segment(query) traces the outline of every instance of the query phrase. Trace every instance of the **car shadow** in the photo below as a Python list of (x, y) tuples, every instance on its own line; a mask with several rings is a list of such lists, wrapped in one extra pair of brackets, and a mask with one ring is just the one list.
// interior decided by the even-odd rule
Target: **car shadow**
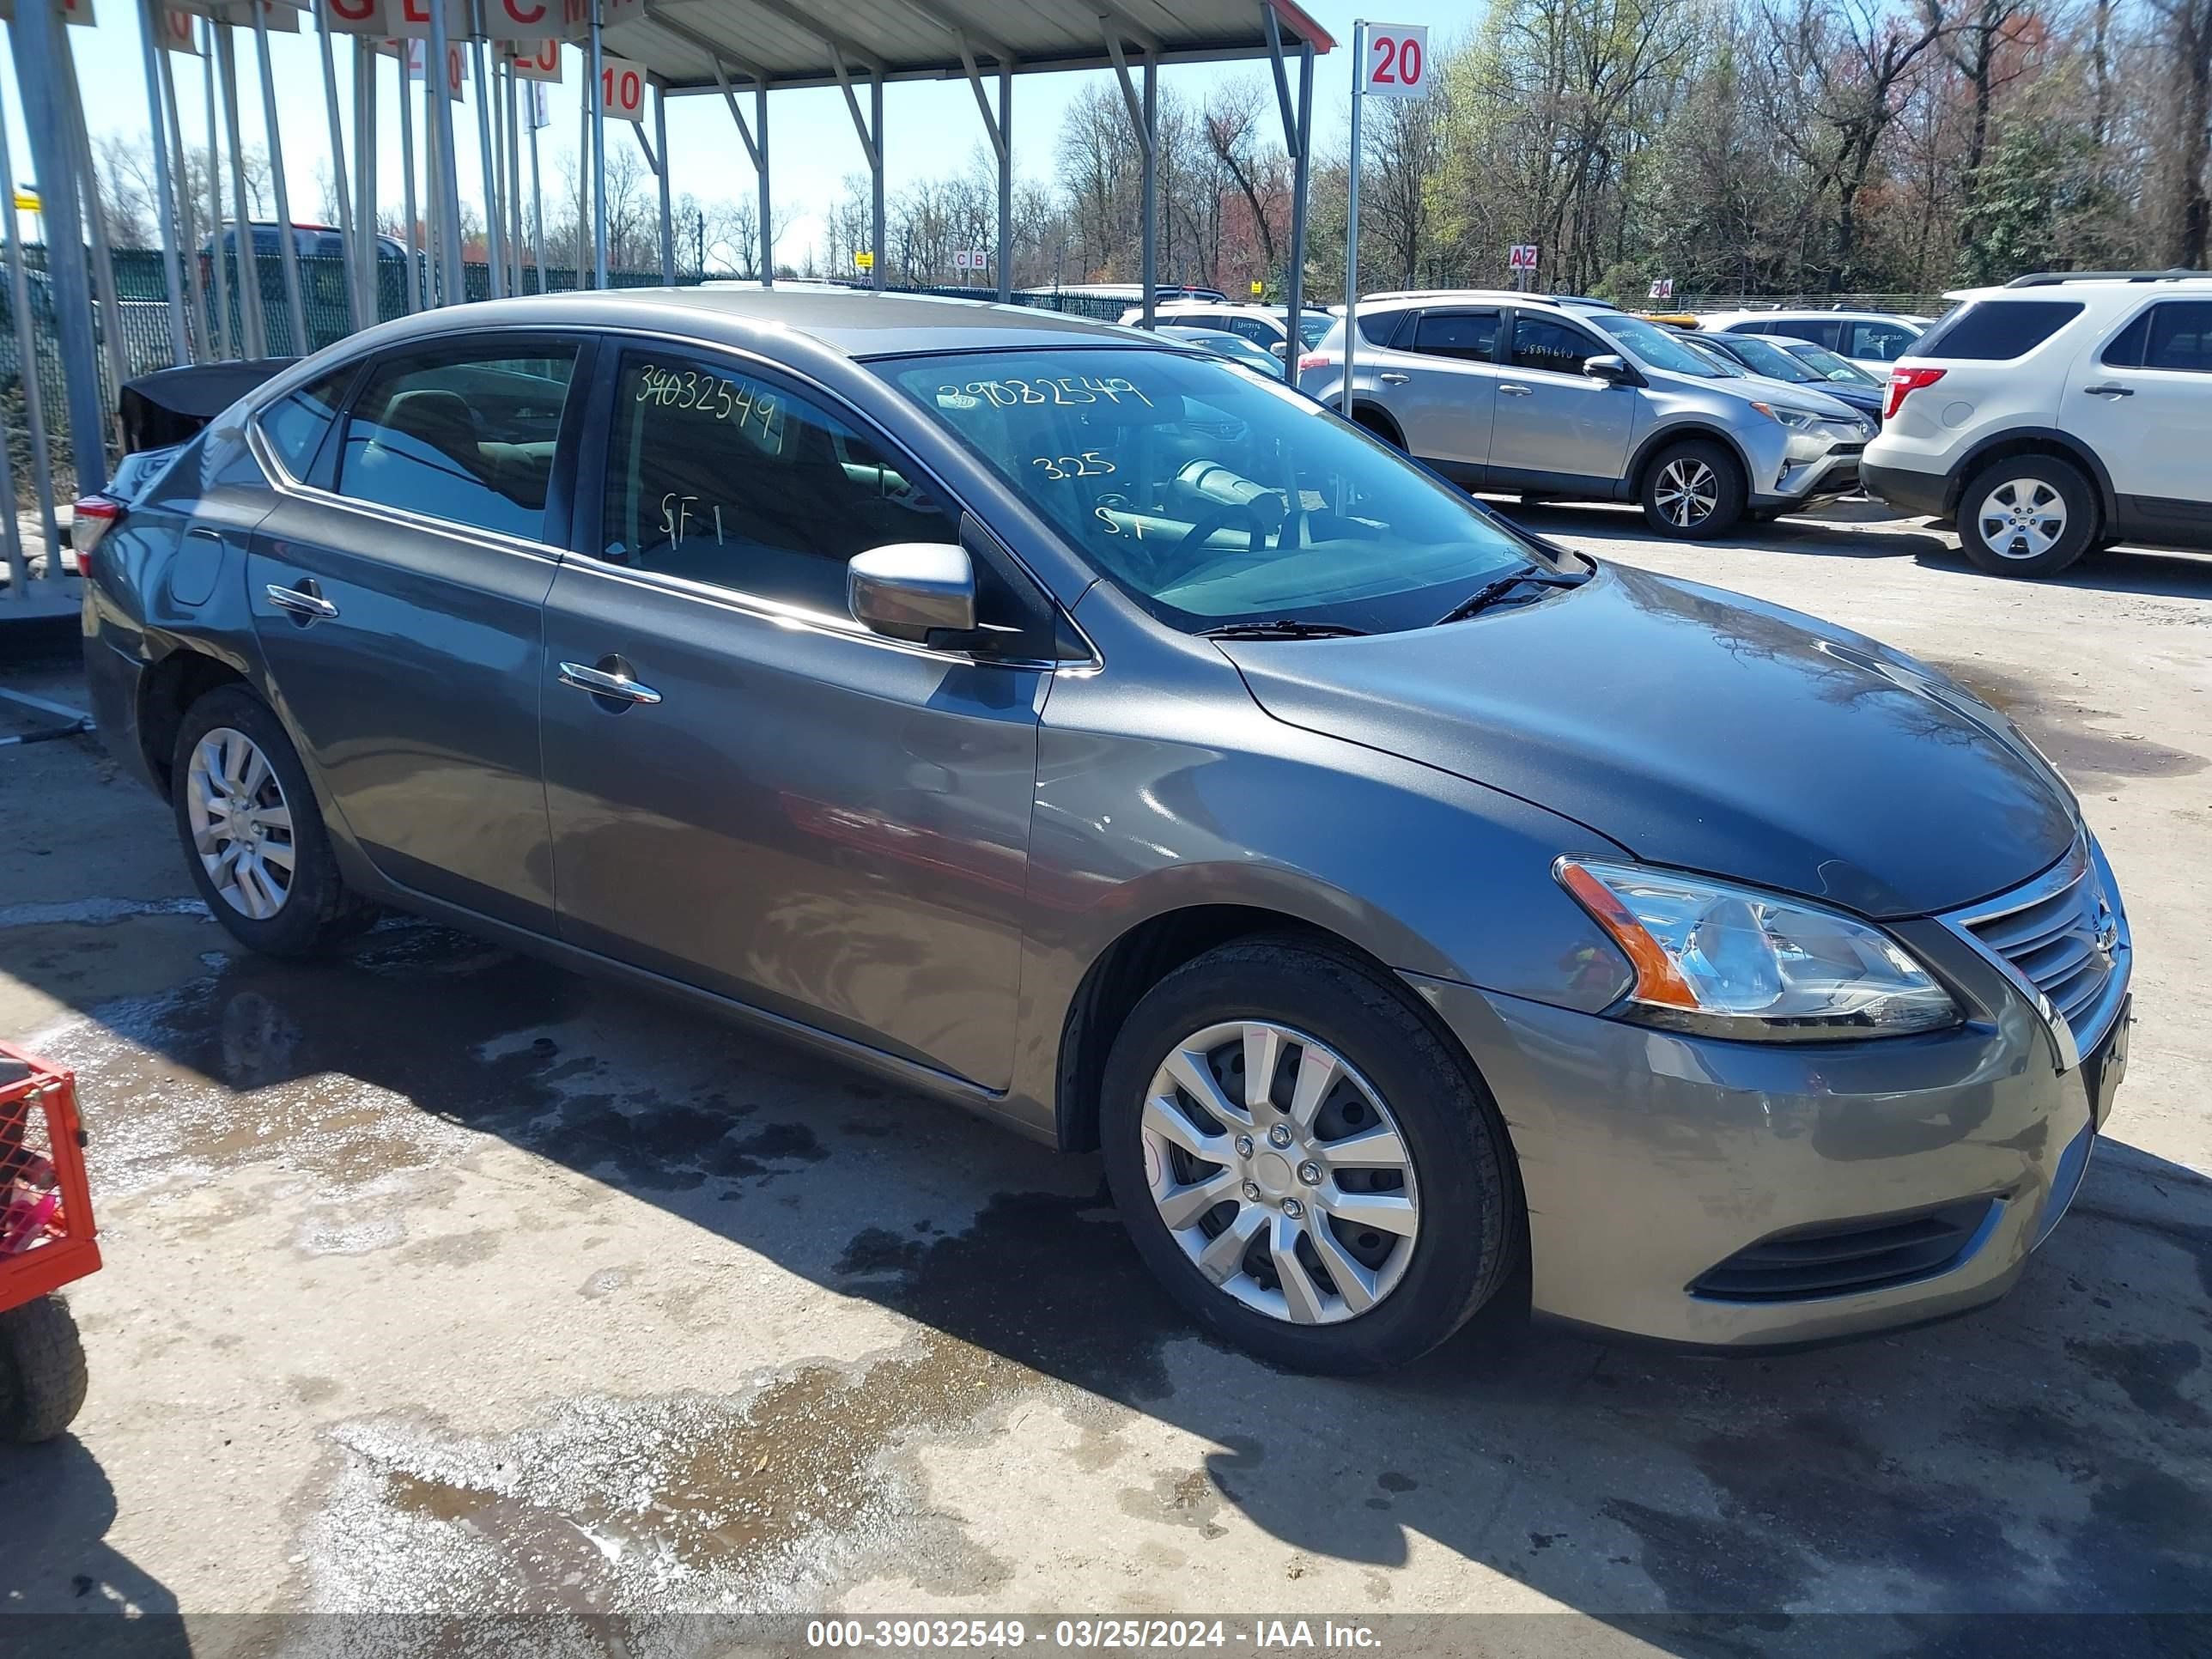
[[(1438, 1547), (1672, 1652), (1699, 1655), (1763, 1650), (1797, 1607), (1865, 1614), (1881, 1625), (1809, 1626), (1792, 1651), (1973, 1650), (1938, 1613), (2202, 1614), (2212, 1610), (2212, 1412), (2203, 1372), (2203, 1305), (2212, 1292), (2212, 1180), (2108, 1139), (2075, 1208), (2008, 1299), (1961, 1321), (1819, 1352), (1714, 1361), (1529, 1328), (1510, 1304), (1486, 1311), (1445, 1346), (1400, 1374), (1355, 1382), (1285, 1375), (1198, 1337), (1149, 1279), (1109, 1209), (1094, 1158), (1066, 1158), (951, 1110), (749, 1035), (417, 922), (392, 921), (343, 961), (299, 965), (228, 957), (166, 997), (91, 1008), (80, 1063), (88, 1099), (135, 1098), (140, 1117), (118, 1159), (173, 1160), (179, 1144), (220, 1164), (279, 1159), (330, 1181), (456, 1153), (452, 1132), (514, 1146), (652, 1205), (842, 1297), (870, 1301), (912, 1322), (924, 1356), (879, 1363), (848, 1408), (880, 1431), (964, 1428), (1015, 1377), (1049, 1382), (1178, 1429), (1212, 1447), (1169, 1505), (1201, 1539), (1230, 1510), (1301, 1555), (1387, 1570)], [(68, 1502), (96, 1512), (105, 1479), (82, 1456), (55, 1478), (96, 1488)], [(740, 1354), (696, 1387), (741, 1395), (754, 1372)], [(2100, 1626), (2100, 1652), (2127, 1651), (2134, 1640), (2116, 1620)], [(259, 1127), (222, 1140), (220, 1127), (245, 1115)]]

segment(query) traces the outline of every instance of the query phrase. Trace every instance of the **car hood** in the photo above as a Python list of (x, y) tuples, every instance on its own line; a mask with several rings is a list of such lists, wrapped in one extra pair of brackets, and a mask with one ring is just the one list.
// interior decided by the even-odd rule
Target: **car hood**
[(1710, 380), (1652, 370), (1654, 378), (1665, 380), (1674, 386), (1715, 393), (1746, 405), (1757, 402), (1781, 402), (1814, 411), (1831, 419), (1849, 421), (1858, 417), (1859, 412), (1817, 386), (1781, 381), (1754, 374)]
[(1582, 586), (1452, 625), (1373, 637), (1220, 643), (1259, 702), (1273, 717), (1449, 771), (1574, 818), (1642, 859), (1826, 900), (1875, 918), (1895, 918), (1948, 909), (2014, 886), (2062, 856), (2078, 830), (2071, 792), (2008, 720), (1936, 672), (1862, 636), (1743, 596), (1607, 564)]

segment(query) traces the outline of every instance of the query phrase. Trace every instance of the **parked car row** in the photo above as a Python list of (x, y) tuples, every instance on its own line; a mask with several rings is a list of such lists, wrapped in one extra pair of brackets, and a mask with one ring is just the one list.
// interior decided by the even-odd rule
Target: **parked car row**
[[(1057, 313), (883, 295), (691, 289), (510, 299), (387, 323), (276, 373), (181, 446), (143, 455), (77, 510), (88, 678), (101, 737), (166, 799), (199, 894), (242, 944), (283, 956), (331, 948), (393, 905), (735, 1018), (1074, 1151), (1097, 1147), (1134, 1247), (1201, 1327), (1284, 1365), (1346, 1373), (1400, 1363), (1434, 1346), (1517, 1279), (1537, 1313), (1587, 1327), (1720, 1349), (1820, 1340), (1956, 1313), (2002, 1294), (2070, 1204), (2127, 1061), (2130, 946), (2118, 884), (2064, 782), (2007, 720), (1934, 668), (1811, 617), (1555, 548), (1476, 503), (1455, 483), (1643, 494), (1655, 520), (1696, 535), (1717, 518), (1813, 499), (1855, 478), (1868, 422), (1818, 391), (1735, 372), (1662, 327), (1594, 302), (1503, 295), (1393, 295), (1360, 309), (1351, 424), (1256, 367)], [(1325, 390), (1341, 362), (1325, 339), (1304, 372)]]

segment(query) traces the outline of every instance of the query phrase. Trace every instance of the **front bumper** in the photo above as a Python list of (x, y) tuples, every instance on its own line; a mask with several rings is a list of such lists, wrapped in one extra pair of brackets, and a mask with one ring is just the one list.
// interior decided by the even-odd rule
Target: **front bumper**
[[(1528, 1213), (1532, 1308), (1540, 1315), (1608, 1332), (1707, 1349), (1751, 1349), (1814, 1343), (1944, 1318), (2002, 1296), (2078, 1187), (2094, 1137), (2089, 1067), (2061, 1070), (2044, 1019), (1969, 943), (1931, 922), (1899, 929), (1962, 994), (1967, 1022), (1948, 1031), (1844, 1044), (1762, 1044), (1683, 1036), (1424, 977), (1410, 981), (1461, 1039), (1494, 1092), (1514, 1140)], [(1692, 1286), (1784, 1237), (1946, 1211), (1985, 1202), (1953, 1255), (1902, 1283), (1798, 1297), (1738, 1300)]]
[(1753, 507), (1797, 504), (1847, 494), (1859, 486), (1861, 480), (1861, 445), (1840, 446), (1817, 460), (1797, 462), (1784, 460), (1779, 467), (1755, 482), (1749, 500)]

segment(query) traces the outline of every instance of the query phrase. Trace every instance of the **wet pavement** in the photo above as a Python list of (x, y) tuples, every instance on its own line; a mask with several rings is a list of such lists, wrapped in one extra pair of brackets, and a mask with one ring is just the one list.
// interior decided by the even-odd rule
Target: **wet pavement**
[[(1545, 534), (1820, 611), (1942, 662), (2008, 708), (2073, 776), (2128, 890), (2139, 951), (2138, 1032), (2129, 1082), (2075, 1208), (2003, 1304), (1954, 1323), (1814, 1353), (1716, 1363), (1533, 1330), (1501, 1309), (1405, 1374), (1355, 1383), (1282, 1376), (1196, 1338), (1150, 1285), (1109, 1210), (1097, 1168), (789, 1049), (416, 921), (388, 921), (340, 961), (302, 966), (242, 957), (191, 901), (165, 810), (76, 740), (0, 752), (0, 1027), (79, 1068), (109, 1268), (76, 1293), (94, 1384), (74, 1436), (0, 1457), (0, 1609), (64, 1615), (188, 1613), (178, 1651), (264, 1652), (305, 1630), (228, 1615), (1001, 1611), (1547, 1614), (1516, 1635), (1542, 1651), (1970, 1653), (1998, 1628), (1930, 1619), (1960, 1612), (2166, 1615), (2164, 1623), (2069, 1625), (2062, 1651), (2211, 1639), (2212, 1533), (2212, 1035), (2193, 1012), (2212, 916), (2212, 563), (2101, 562), (2108, 580), (2031, 589), (1974, 576), (1909, 526), (1774, 526), (1764, 550), (1652, 544), (1622, 514), (1537, 508)], [(675, 1626), (653, 1651), (711, 1651), (704, 1626)], [(535, 1624), (506, 1651), (598, 1651), (550, 1638)], [(65, 696), (66, 671), (31, 667), (20, 683)], [(1470, 1651), (1475, 1638), (1443, 1626), (1424, 1650)]]

